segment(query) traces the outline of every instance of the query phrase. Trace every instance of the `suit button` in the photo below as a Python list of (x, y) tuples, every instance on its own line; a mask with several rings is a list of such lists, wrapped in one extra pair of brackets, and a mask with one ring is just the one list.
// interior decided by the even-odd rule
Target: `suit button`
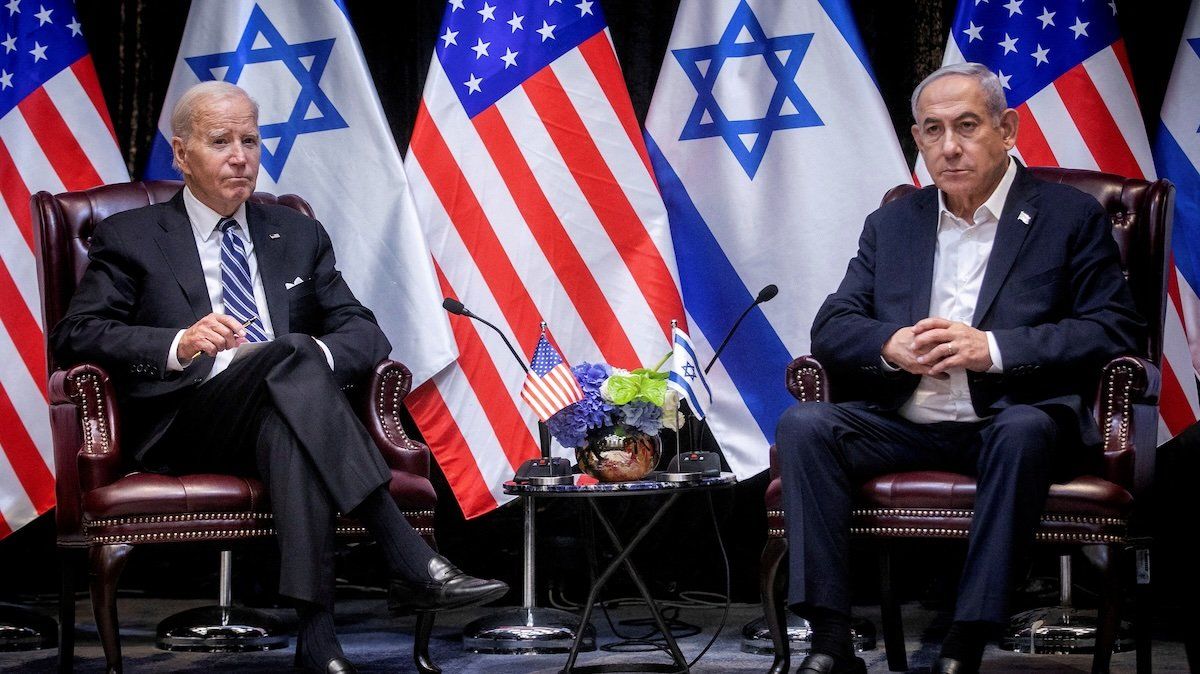
[(198, 384), (202, 383), (203, 379), (199, 377), (193, 379), (193, 383)]

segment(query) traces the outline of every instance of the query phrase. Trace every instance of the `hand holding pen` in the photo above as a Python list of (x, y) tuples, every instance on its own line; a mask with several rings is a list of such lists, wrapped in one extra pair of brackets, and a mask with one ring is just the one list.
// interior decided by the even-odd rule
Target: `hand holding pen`
[(241, 323), (234, 317), (224, 314), (210, 313), (185, 330), (177, 348), (177, 356), (182, 364), (190, 365), (202, 354), (213, 356), (222, 351), (236, 347), (245, 342), (245, 330), (259, 317), (253, 316)]

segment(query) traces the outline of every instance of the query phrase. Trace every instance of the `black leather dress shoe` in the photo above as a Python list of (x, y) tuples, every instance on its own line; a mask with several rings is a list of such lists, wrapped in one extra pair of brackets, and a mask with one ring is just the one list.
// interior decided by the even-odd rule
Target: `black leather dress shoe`
[(318, 668), (306, 666), (301, 667), (304, 671), (311, 672), (316, 672), (320, 674), (355, 674), (359, 671), (349, 660), (343, 657), (336, 657), (329, 660), (323, 668)]
[(508, 590), (508, 585), (501, 581), (476, 578), (465, 574), (443, 557), (435, 556), (429, 563), (428, 571), (431, 580), (420, 583), (394, 577), (390, 583), (388, 605), (391, 611), (444, 610), (480, 605), (504, 596)]
[(830, 655), (822, 653), (815, 653), (806, 656), (797, 669), (796, 674), (866, 674), (865, 662), (860, 658), (854, 657), (849, 660), (839, 660)]
[(978, 667), (973, 667), (959, 660), (953, 658), (941, 657), (936, 662), (931, 670), (933, 674), (976, 674), (978, 671)]

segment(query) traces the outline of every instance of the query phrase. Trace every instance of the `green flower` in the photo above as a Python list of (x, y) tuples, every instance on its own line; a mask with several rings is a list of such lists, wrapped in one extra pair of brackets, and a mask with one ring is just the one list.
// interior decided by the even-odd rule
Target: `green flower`
[(627, 373), (620, 373), (614, 372), (605, 382), (602, 388), (602, 394), (616, 405), (624, 405), (634, 401), (647, 402), (659, 407), (663, 406), (666, 389), (666, 373), (658, 373), (643, 368)]

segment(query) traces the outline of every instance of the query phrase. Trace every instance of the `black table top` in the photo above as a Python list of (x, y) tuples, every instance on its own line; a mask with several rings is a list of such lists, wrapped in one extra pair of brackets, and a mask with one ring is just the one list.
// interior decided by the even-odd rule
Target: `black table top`
[(503, 486), (505, 493), (513, 495), (527, 495), (541, 497), (571, 497), (628, 496), (660, 494), (703, 490), (731, 486), (738, 481), (734, 473), (724, 472), (718, 476), (702, 478), (696, 481), (680, 482), (659, 481), (654, 479), (652, 474), (643, 480), (615, 482), (604, 482), (583, 485), (571, 484), (546, 485), (530, 484), (521, 484), (511, 481), (505, 482)]

